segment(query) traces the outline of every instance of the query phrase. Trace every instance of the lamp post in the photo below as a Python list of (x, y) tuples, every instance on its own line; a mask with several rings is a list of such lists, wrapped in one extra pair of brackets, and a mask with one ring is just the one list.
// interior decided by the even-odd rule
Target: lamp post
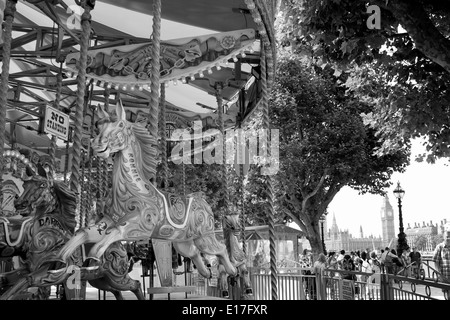
[(323, 213), (319, 219), (319, 221), (321, 225), (321, 236), (323, 251), (325, 254), (326, 250), (324, 236), (324, 224), (326, 220), (326, 215), (324, 214)]
[(405, 193), (405, 191), (401, 188), (400, 183), (399, 181), (396, 188), (393, 192), (398, 201), (399, 215), (399, 230), (397, 248), (397, 255), (399, 256), (401, 255), (403, 251), (407, 250), (408, 246), (406, 238), (406, 233), (405, 235), (403, 226), (402, 207), (402, 199)]

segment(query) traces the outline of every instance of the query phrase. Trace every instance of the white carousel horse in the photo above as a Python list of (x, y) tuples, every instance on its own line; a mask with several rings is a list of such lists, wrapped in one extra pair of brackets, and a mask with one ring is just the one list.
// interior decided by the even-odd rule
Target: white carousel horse
[(117, 241), (135, 241), (152, 239), (159, 239), (170, 240), (177, 251), (183, 256), (192, 259), (199, 273), (206, 278), (211, 278), (211, 270), (207, 268), (201, 254), (215, 255), (228, 275), (233, 276), (237, 275), (238, 270), (231, 262), (225, 246), (216, 239), (214, 232), (214, 216), (210, 206), (198, 193), (180, 197), (159, 191), (150, 181), (154, 176), (154, 168), (151, 161), (155, 160), (155, 140), (144, 126), (127, 121), (125, 117), (125, 111), (119, 99), (116, 109), (117, 118), (110, 117), (103, 109), (99, 110), (98, 134), (92, 142), (92, 147), (96, 155), (105, 159), (114, 154), (113, 179), (111, 197), (108, 210), (105, 210), (105, 216), (96, 224), (81, 229), (65, 244), (60, 253), (63, 261), (67, 261), (71, 255), (82, 243), (95, 243), (88, 254), (89, 258), (99, 259), (109, 245)]

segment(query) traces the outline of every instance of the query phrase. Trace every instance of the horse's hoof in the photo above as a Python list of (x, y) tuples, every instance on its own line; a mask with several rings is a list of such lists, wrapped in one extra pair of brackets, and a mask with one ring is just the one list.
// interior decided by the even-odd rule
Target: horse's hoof
[(227, 298), (229, 298), (229, 294), (228, 290), (223, 290), (222, 293), (222, 297)]

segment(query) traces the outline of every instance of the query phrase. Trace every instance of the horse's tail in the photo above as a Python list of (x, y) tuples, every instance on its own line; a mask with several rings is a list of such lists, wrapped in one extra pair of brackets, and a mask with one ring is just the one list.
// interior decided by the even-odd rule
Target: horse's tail
[(77, 231), (77, 233), (62, 247), (59, 255), (63, 261), (68, 261), (69, 257), (70, 258), (77, 248), (86, 243), (89, 239), (88, 234), (85, 230), (81, 229)]

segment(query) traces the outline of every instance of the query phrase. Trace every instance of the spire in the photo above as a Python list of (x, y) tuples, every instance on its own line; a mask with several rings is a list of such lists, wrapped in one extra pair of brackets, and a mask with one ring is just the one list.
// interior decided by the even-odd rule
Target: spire
[(335, 213), (333, 213), (333, 220), (330, 232), (331, 235), (338, 235), (339, 233), (339, 231), (336, 221)]
[(360, 226), (360, 238), (364, 238), (363, 235), (363, 229), (361, 224)]
[(383, 199), (382, 205), (381, 208), (381, 215), (382, 217), (386, 217), (390, 214), (391, 216), (393, 213), (393, 208), (389, 201), (387, 194), (386, 194)]

